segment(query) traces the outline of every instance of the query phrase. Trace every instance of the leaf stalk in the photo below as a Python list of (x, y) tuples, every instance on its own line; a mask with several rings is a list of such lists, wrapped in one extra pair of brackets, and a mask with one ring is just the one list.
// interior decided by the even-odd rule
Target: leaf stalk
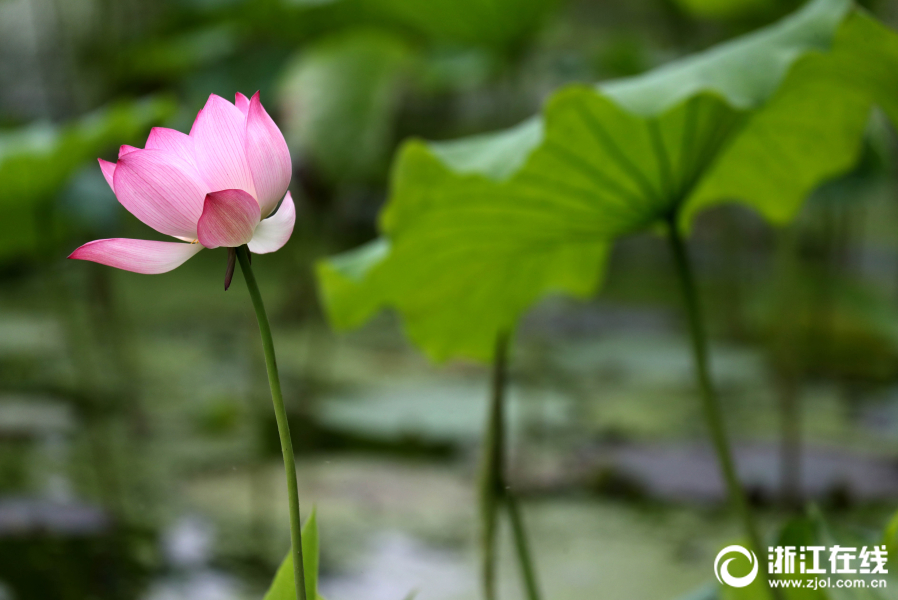
[(535, 571), (522, 518), (517, 503), (505, 480), (505, 399), (507, 384), (507, 371), (509, 335), (503, 331), (497, 337), (494, 354), (491, 384), (491, 398), (483, 442), (483, 455), (480, 484), (481, 542), (482, 561), (481, 569), (483, 592), (486, 600), (496, 600), (497, 527), (499, 511), (503, 504), (508, 511), (512, 527), (512, 534), (517, 558), (528, 600), (540, 600)]
[[(745, 533), (756, 554), (763, 557), (766, 553), (744, 491), (739, 481), (720, 407), (719, 399), (710, 377), (706, 334), (692, 266), (677, 224), (677, 220), (674, 216), (668, 219), (668, 236), (687, 316), (696, 379), (700, 392), (703, 411), (722, 474), (726, 484), (730, 500), (740, 515)], [(779, 589), (769, 586), (769, 574), (763, 569), (768, 586), (775, 600), (783, 600)]]

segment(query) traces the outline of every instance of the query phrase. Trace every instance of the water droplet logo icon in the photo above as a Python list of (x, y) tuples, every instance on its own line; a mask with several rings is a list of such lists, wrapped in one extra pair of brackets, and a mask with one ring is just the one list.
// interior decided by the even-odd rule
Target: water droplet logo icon
[[(731, 545), (724, 548), (716, 557), (714, 566), (715, 574), (719, 582), (724, 583), (732, 587), (740, 588), (745, 587), (754, 581), (758, 572), (758, 561), (756, 555), (740, 545)], [(721, 561), (728, 553), (737, 552), (745, 556), (753, 566), (750, 573), (742, 577), (731, 576), (728, 570), (729, 563), (736, 559), (736, 557), (728, 558), (721, 565)]]

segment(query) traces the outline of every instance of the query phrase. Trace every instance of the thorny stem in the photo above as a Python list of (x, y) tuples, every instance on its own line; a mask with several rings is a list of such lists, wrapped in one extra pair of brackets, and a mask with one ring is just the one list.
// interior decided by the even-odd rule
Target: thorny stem
[[(730, 499), (742, 519), (745, 532), (757, 555), (764, 556), (764, 548), (743, 489), (738, 479), (716, 391), (710, 378), (708, 362), (707, 340), (692, 267), (674, 216), (668, 220), (670, 247), (674, 260), (687, 315), (694, 361), (695, 373), (702, 400), (702, 406)], [(769, 588), (775, 600), (781, 600), (782, 596), (778, 588), (769, 586), (769, 574), (765, 572)]]
[(302, 550), (301, 527), (295, 461), (287, 417), (280, 385), (272, 337), (269, 323), (258, 286), (251, 268), (248, 248), (244, 245), (235, 250), (249, 291), (256, 314), (262, 340), (272, 398), (282, 450), (287, 480), (292, 551), (297, 600), (306, 600), (306, 593)]

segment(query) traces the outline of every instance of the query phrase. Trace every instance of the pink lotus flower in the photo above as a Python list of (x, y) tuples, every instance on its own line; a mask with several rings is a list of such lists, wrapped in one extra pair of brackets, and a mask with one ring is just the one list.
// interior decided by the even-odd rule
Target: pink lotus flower
[(99, 159), (101, 170), (120, 203), (137, 218), (157, 231), (183, 241), (169, 242), (117, 238), (92, 241), (76, 249), (68, 258), (90, 261), (142, 274), (159, 274), (175, 269), (203, 248), (236, 247), (246, 244), (251, 252), (259, 254), (272, 252), (281, 248), (291, 236), (295, 221), (295, 207), (287, 188), (291, 178), (291, 159), (283, 135), (262, 106), (258, 91), (250, 100), (240, 93), (236, 93), (236, 106), (213, 93), (197, 116), (189, 135), (170, 129), (159, 127), (152, 129), (144, 150), (122, 145), (117, 164)]

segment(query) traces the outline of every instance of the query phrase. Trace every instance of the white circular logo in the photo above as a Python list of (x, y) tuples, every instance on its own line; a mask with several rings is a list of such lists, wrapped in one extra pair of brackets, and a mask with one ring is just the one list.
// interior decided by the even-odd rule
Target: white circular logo
[[(714, 566), (715, 574), (719, 582), (738, 588), (746, 587), (755, 580), (758, 572), (758, 563), (756, 555), (740, 545), (731, 545), (722, 549), (716, 558)], [(733, 577), (728, 571), (728, 567), (729, 563), (736, 559), (735, 557), (726, 559), (720, 564), (722, 559), (731, 552), (737, 552), (745, 556), (753, 566), (750, 573), (742, 577)]]

